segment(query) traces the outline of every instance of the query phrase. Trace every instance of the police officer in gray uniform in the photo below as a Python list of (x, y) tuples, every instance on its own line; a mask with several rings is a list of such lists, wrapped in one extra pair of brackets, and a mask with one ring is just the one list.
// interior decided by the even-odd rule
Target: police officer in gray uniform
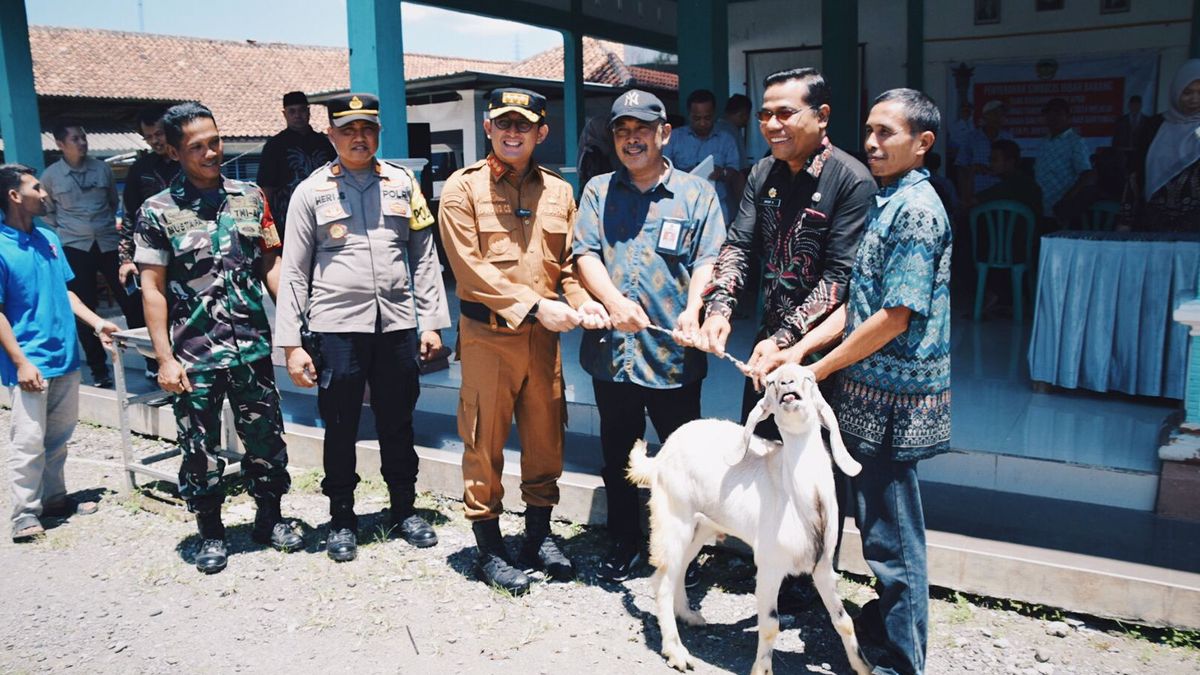
[[(430, 359), (442, 346), (438, 330), (451, 324), (430, 225), (434, 222), (414, 175), (404, 167), (376, 159), (380, 131), (378, 98), (359, 92), (328, 100), (330, 126), (327, 133), (339, 157), (316, 171), (296, 188), (291, 198), (276, 321), (276, 344), (284, 348), (291, 380), (300, 387), (318, 386), (318, 407), (325, 425), (323, 493), (329, 497), (331, 518), (326, 551), (336, 561), (353, 560), (357, 546), (357, 518), (353, 509), (357, 477), (355, 448), (365, 385), (369, 383), (381, 454), (381, 472), (391, 495), (391, 527), (414, 546), (425, 547), (438, 543), (434, 529), (413, 510), (418, 463), (413, 441), (412, 415), (419, 393), (419, 359)], [(317, 345), (301, 343), (302, 316), (306, 316)]]

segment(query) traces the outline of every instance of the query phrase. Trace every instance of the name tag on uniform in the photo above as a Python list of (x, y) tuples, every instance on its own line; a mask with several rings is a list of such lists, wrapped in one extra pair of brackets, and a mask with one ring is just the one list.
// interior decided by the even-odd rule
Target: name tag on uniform
[(165, 221), (164, 228), (168, 237), (179, 237), (192, 230), (205, 229), (204, 221), (199, 218), (194, 212), (189, 210), (171, 209), (163, 212), (163, 217)]
[(687, 220), (672, 218), (663, 218), (656, 248), (659, 253), (671, 255), (680, 255), (684, 247), (685, 233), (690, 224)]
[(251, 196), (228, 196), (227, 201), (227, 208), (234, 221), (239, 232), (248, 237), (262, 237), (261, 213), (258, 200)]
[(759, 202), (761, 206), (772, 208), (779, 208), (782, 204), (782, 200), (778, 198), (762, 198)]
[(336, 184), (325, 188), (317, 190), (314, 199), (315, 212), (317, 224), (324, 224), (350, 216), (350, 211), (346, 202), (344, 193), (340, 192)]

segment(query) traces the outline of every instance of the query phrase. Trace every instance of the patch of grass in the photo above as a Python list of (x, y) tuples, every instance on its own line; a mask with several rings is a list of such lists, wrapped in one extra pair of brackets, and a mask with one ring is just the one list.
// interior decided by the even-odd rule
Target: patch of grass
[(135, 515), (145, 509), (145, 497), (141, 490), (132, 490), (117, 499), (118, 505), (131, 515)]
[(364, 499), (374, 497), (388, 497), (389, 495), (386, 484), (380, 479), (372, 479), (361, 480), (356, 489), (356, 498), (360, 498)]
[(949, 614), (949, 622), (956, 624), (960, 624), (968, 622), (974, 616), (974, 612), (971, 603), (961, 593), (955, 592), (953, 596), (954, 605)]
[(318, 469), (310, 469), (293, 477), (291, 490), (294, 492), (308, 494), (319, 494), (321, 490), (320, 486), (324, 476), (323, 470)]

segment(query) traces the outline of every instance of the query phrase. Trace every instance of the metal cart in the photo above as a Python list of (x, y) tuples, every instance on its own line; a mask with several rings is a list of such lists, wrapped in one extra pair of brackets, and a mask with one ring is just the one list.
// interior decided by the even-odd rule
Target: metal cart
[[(127, 488), (131, 491), (138, 487), (136, 477), (139, 473), (178, 486), (177, 470), (158, 466), (163, 462), (181, 456), (181, 450), (177, 447), (167, 451), (140, 458), (134, 458), (130, 417), (130, 407), (141, 405), (157, 408), (171, 404), (173, 395), (157, 388), (147, 393), (131, 395), (128, 390), (125, 370), (124, 355), (131, 348), (147, 358), (154, 358), (152, 344), (146, 328), (119, 331), (113, 335), (113, 367), (123, 458), (127, 481)], [(226, 402), (222, 415), (223, 446), (217, 453), (227, 460), (223, 477), (240, 472), (241, 453), (237, 452), (237, 438), (231, 410)]]

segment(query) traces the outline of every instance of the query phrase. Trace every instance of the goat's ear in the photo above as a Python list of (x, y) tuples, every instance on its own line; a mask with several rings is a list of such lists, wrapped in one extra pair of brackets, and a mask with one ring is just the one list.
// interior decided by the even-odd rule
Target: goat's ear
[(749, 414), (744, 427), (743, 434), (743, 440), (740, 453), (732, 464), (737, 464), (744, 458), (745, 454), (748, 450), (754, 434), (755, 429), (759, 423), (770, 415), (773, 408), (770, 401), (770, 396), (764, 390), (764, 395), (758, 402)]
[(809, 397), (816, 407), (822, 425), (830, 431), (830, 438), (832, 455), (835, 462), (844, 474), (852, 477), (858, 475), (862, 469), (862, 465), (852, 458), (845, 446), (835, 413), (825, 400), (815, 380), (806, 378)]

